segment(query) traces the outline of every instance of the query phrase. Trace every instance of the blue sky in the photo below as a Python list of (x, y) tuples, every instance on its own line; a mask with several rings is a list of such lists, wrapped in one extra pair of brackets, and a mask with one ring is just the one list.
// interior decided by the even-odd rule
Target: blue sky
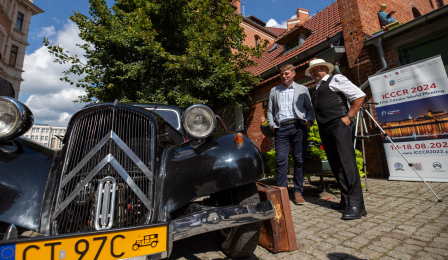
[[(62, 71), (69, 67), (53, 63), (53, 59), (43, 46), (43, 37), (49, 38), (51, 44), (59, 44), (73, 54), (83, 55), (81, 51), (75, 45), (83, 42), (77, 37), (78, 31), (74, 23), (69, 21), (69, 16), (75, 11), (88, 15), (89, 7), (89, 0), (34, 0), (34, 4), (43, 9), (44, 13), (32, 17), (28, 39), (29, 45), (26, 50), (26, 55), (24, 63), (24, 72), (21, 76), (26, 80), (22, 83), (19, 100), (25, 103), (33, 111), (36, 123), (42, 123), (65, 127), (73, 113), (82, 108), (84, 104), (72, 103), (78, 96), (83, 95), (84, 91), (59, 80), (63, 76)], [(244, 2), (245, 16), (252, 15), (274, 27), (285, 26), (285, 22), (293, 16), (298, 7), (309, 10), (311, 16), (335, 2), (331, 0), (308, 1), (302, 0), (242, 0), (242, 5)], [(115, 0), (106, 0), (111, 5)]]

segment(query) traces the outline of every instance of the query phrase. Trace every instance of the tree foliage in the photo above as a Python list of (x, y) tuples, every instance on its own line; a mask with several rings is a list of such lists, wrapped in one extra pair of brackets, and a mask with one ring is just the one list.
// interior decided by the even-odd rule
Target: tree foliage
[[(85, 50), (87, 62), (83, 63), (78, 56), (72, 55), (58, 45), (50, 45), (48, 39), (43, 40), (49, 51), (55, 56), (55, 62), (72, 64), (70, 68), (64, 72), (65, 76), (60, 79), (85, 89), (87, 94), (80, 97), (80, 101), (89, 102), (95, 100), (102, 102), (111, 102), (117, 99), (126, 102), (146, 102), (177, 105), (183, 109), (193, 104), (205, 104), (213, 108), (217, 108), (226, 105), (245, 107), (243, 100), (253, 85), (258, 83), (257, 78), (244, 69), (255, 65), (250, 57), (259, 57), (266, 44), (253, 48), (241, 44), (245, 37), (243, 28), (239, 26), (242, 17), (235, 14), (228, 0), (117, 0), (110, 9), (104, 0), (90, 0), (90, 16), (76, 12), (70, 18), (80, 29), (80, 37), (87, 43), (78, 46)], [(75, 83), (69, 78), (70, 74), (78, 75), (82, 78)]]

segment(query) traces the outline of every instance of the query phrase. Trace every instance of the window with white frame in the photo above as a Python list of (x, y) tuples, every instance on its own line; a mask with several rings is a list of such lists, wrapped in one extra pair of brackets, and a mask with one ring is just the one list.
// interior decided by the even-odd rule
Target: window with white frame
[(22, 31), (22, 28), (24, 20), (24, 14), (23, 14), (19, 12), (18, 13), (16, 21), (15, 28), (15, 29), (21, 31)]
[(13, 67), (17, 66), (16, 65), (17, 58), (18, 56), (19, 48), (17, 46), (13, 45), (12, 44), (11, 48), (9, 60), (9, 65)]

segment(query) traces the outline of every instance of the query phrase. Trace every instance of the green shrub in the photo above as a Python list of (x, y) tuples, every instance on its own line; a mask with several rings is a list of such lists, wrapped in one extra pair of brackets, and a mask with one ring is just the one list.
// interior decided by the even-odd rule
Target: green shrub
[[(327, 157), (319, 134), (317, 122), (315, 121), (313, 125), (311, 126), (308, 137), (307, 156), (307, 161), (326, 161)], [(273, 149), (265, 153), (265, 157), (268, 165), (271, 171), (265, 177), (276, 177), (276, 153), (274, 149)], [(358, 150), (355, 150), (356, 160), (358, 170), (361, 178), (365, 176), (363, 169), (363, 165), (364, 161), (363, 159), (362, 152)], [(293, 157), (290, 151), (288, 158), (288, 169), (293, 166)]]

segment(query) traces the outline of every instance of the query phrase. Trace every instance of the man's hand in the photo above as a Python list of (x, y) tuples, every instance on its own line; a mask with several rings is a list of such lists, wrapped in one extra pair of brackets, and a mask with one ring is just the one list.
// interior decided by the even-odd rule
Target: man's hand
[(308, 131), (309, 130), (310, 130), (311, 125), (311, 121), (308, 121), (306, 125)]
[(345, 116), (341, 118), (344, 123), (348, 126), (350, 125), (351, 121), (347, 116)]
[(272, 132), (276, 132), (274, 130), (274, 127), (271, 127)]

